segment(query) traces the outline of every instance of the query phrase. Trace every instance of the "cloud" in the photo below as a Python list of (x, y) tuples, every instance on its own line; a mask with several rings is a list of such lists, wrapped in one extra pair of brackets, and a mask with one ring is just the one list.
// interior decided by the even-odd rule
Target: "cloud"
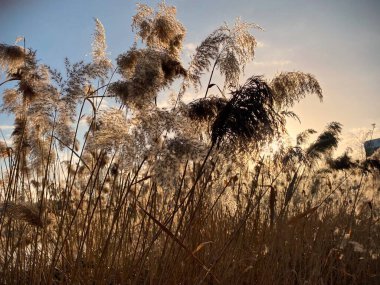
[(254, 60), (253, 65), (260, 66), (283, 66), (288, 65), (292, 63), (292, 61), (288, 60), (274, 60), (270, 61), (255, 61)]
[(9, 130), (14, 129), (14, 126), (12, 125), (0, 125), (0, 129), (3, 130)]
[(255, 47), (260, 48), (267, 47), (267, 46), (264, 42), (260, 41), (257, 41), (257, 46)]
[(185, 56), (190, 58), (195, 52), (196, 48), (197, 48), (197, 44), (193, 43), (186, 43), (185, 45), (184, 43), (183, 49), (183, 53)]
[(186, 43), (184, 46), (184, 50), (190, 51), (191, 52), (195, 51), (195, 50), (197, 46), (195, 43)]

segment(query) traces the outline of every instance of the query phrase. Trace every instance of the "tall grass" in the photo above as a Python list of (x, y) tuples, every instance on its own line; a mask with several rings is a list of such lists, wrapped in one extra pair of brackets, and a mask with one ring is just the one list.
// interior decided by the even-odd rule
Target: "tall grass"
[[(250, 77), (244, 85), (238, 86), (241, 70), (253, 56), (256, 41), (249, 31), (257, 25), (238, 22), (233, 27), (221, 26), (201, 43), (187, 68), (182, 66), (180, 55), (185, 29), (175, 18), (175, 8), (160, 4), (157, 11), (140, 4), (132, 25), (142, 42), (118, 57), (116, 68), (107, 57), (104, 28), (97, 18), (93, 49), (94, 62), (71, 64), (67, 59), (65, 75), (37, 63), (34, 52), (17, 46), (0, 45), (0, 64), (7, 76), (6, 84), (17, 82), (4, 91), (2, 111), (12, 114), (15, 120), (11, 143), (0, 142), (1, 169), (0, 198), (0, 279), (2, 284), (356, 284), (378, 284), (380, 268), (379, 192), (380, 188), (379, 153), (363, 161), (356, 161), (347, 153), (337, 158), (332, 155), (338, 145), (341, 125), (333, 121), (309, 143), (311, 130), (300, 133), (294, 145), (284, 143), (286, 118), (293, 115), (290, 108), (310, 92), (322, 99), (322, 91), (317, 80), (310, 74), (295, 72), (282, 73), (270, 81), (258, 76)], [(182, 100), (186, 91), (195, 86), (199, 92), (202, 73), (211, 70), (203, 98), (187, 104)], [(157, 106), (157, 95), (180, 78), (182, 82), (178, 95), (164, 98), (171, 107), (166, 109)], [(213, 72), (219, 69), (225, 78), (224, 88), (215, 95), (207, 94), (213, 90)], [(103, 107), (102, 102), (116, 98), (110, 107)], [(267, 148), (277, 142), (276, 152)], [(79, 134), (85, 129), (83, 139)]]

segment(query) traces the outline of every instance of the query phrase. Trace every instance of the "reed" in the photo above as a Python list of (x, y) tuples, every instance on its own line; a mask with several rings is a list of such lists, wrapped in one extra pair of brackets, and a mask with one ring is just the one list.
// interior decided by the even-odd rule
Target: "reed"
[[(140, 4), (132, 21), (137, 41), (130, 50), (118, 56), (115, 67), (107, 56), (105, 30), (100, 21), (96, 18), (92, 62), (72, 63), (66, 58), (64, 74), (37, 62), (34, 50), (0, 43), (0, 67), (7, 77), (2, 86), (14, 82), (4, 91), (1, 109), (15, 118), (11, 142), (0, 142), (0, 284), (379, 284), (380, 228), (379, 221), (380, 165), (378, 152), (364, 160), (356, 160), (347, 153), (334, 158), (342, 127), (338, 122), (332, 122), (310, 142), (316, 132), (310, 129), (300, 133), (294, 145), (285, 143), (287, 118), (294, 115), (291, 108), (308, 94), (314, 94), (322, 100), (322, 88), (312, 74), (298, 72), (281, 73), (270, 81), (261, 76), (251, 76), (244, 85), (239, 85), (244, 67), (253, 57), (257, 41), (250, 31), (258, 25), (238, 21), (233, 27), (224, 25), (217, 29), (200, 44), (188, 65), (183, 64), (180, 56), (186, 29), (175, 17), (175, 8), (162, 4), (156, 9)], [(224, 87), (218, 95), (207, 95), (215, 84), (213, 74), (218, 69), (222, 74)], [(189, 89), (206, 95), (186, 105), (183, 95)], [(161, 95), (180, 80), (178, 94), (173, 96)], [(167, 102), (168, 109), (157, 106), (158, 95)], [(265, 151), (273, 143), (277, 144), (276, 150), (269, 153)], [(203, 91), (200, 84), (203, 80), (208, 84)], [(202, 75), (209, 71), (209, 79)]]

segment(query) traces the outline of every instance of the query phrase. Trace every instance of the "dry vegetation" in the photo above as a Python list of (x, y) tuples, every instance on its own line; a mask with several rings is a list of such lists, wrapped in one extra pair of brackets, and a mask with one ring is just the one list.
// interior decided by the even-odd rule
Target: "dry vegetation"
[[(335, 122), (328, 124), (325, 131), (307, 140), (315, 131), (309, 129), (299, 134), (294, 145), (284, 144), (286, 117), (297, 117), (290, 109), (309, 93), (322, 98), (321, 87), (312, 75), (299, 72), (283, 72), (271, 80), (253, 75), (241, 86), (239, 80), (245, 65), (253, 59), (256, 41), (249, 31), (257, 26), (239, 21), (231, 27), (225, 25), (217, 29), (200, 44), (187, 67), (183, 66), (180, 58), (185, 29), (175, 16), (175, 8), (161, 4), (156, 11), (145, 5), (139, 5), (132, 26), (136, 33), (136, 42), (130, 50), (118, 56), (116, 68), (107, 57), (104, 28), (97, 19), (92, 62), (66, 63), (66, 73), (61, 73), (37, 62), (35, 52), (20, 46), (0, 44), (0, 67), (7, 77), (2, 86), (10, 86), (3, 93), (1, 109), (15, 118), (11, 142), (0, 142), (1, 171), (0, 200), (0, 284), (380, 284), (379, 174), (380, 158), (378, 153), (362, 161), (354, 160), (346, 153), (335, 159), (333, 153), (338, 144), (342, 125)], [(171, 107), (166, 109), (157, 107), (157, 96), (170, 86), (178, 86), (178, 95), (163, 97)], [(187, 104), (181, 99), (189, 87), (205, 94), (202, 98)], [(213, 83), (213, 73), (219, 70), (225, 80), (222, 89)], [(101, 100), (116, 100), (109, 108), (101, 108)], [(207, 71), (209, 83), (202, 89), (201, 80)], [(263, 152), (273, 141), (277, 142), (276, 150)], [(84, 127), (86, 131), (84, 138), (77, 135)]]

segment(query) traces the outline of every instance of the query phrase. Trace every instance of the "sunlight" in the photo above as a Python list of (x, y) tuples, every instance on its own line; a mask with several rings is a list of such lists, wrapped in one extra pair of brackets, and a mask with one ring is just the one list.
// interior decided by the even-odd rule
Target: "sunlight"
[[(53, 58), (36, 50), (15, 45), (13, 39), (0, 42), (0, 78), (7, 78), (0, 85), (0, 284), (261, 284), (265, 285), (288, 284), (353, 284), (375, 284), (379, 266), (380, 206), (380, 153), (354, 160), (350, 151), (335, 157), (342, 135), (342, 123), (332, 121), (320, 132), (317, 112), (309, 112), (313, 121), (301, 126), (297, 104), (312, 94), (322, 100), (322, 87), (314, 74), (297, 71), (281, 71), (273, 77), (259, 69), (295, 66), (303, 68), (296, 57), (282, 57), (281, 51), (290, 49), (297, 37), (280, 36), (292, 40), (285, 49), (265, 36), (265, 47), (275, 46), (275, 52), (253, 62), (259, 45), (254, 33), (260, 26), (238, 20), (232, 26), (225, 23), (198, 39), (210, 26), (186, 28), (176, 16), (176, 8), (160, 1), (156, 8), (140, 3), (132, 19), (132, 35), (127, 37), (123, 28), (118, 38), (128, 38), (129, 44), (116, 46), (117, 56), (108, 58), (105, 26), (95, 17), (92, 46), (85, 47), (69, 33), (59, 32), (62, 43), (91, 56), (77, 62), (68, 59), (78, 57), (70, 55), (56, 68), (56, 60), (64, 58), (55, 53)], [(35, 34), (16, 30), (28, 36), (28, 46), (44, 35), (47, 51), (61, 45), (42, 33)], [(90, 10), (95, 15), (99, 13), (112, 30), (124, 24), (125, 14), (117, 21), (116, 12), (111, 21), (102, 11)], [(378, 138), (374, 123), (372, 130), (362, 139), (356, 134), (360, 151), (365, 141)], [(209, 14), (220, 13), (204, 2), (197, 21)], [(193, 40), (196, 33), (197, 42), (185, 45), (185, 35)], [(87, 24), (78, 25), (82, 39)], [(356, 76), (343, 81), (363, 82)], [(297, 41), (296, 49), (306, 58)], [(248, 73), (249, 64), (258, 68)], [(24, 19), (25, 23), (43, 23)], [(303, 39), (309, 48), (309, 36)], [(3, 28), (0, 16), (0, 35)], [(40, 58), (48, 58), (46, 65)], [(192, 52), (186, 58), (183, 52)]]
[(282, 148), (291, 145), (290, 140), (290, 138), (286, 137), (281, 137), (280, 139), (274, 140), (262, 148), (261, 154), (265, 157), (271, 158)]

